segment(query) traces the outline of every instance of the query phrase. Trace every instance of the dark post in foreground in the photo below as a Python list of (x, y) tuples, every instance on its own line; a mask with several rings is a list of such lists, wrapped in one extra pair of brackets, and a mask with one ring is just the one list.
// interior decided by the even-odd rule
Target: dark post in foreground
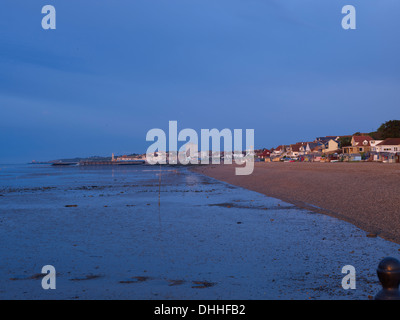
[(383, 289), (375, 295), (375, 300), (400, 300), (400, 293), (399, 289), (400, 279), (400, 261), (394, 258), (390, 257), (385, 257), (380, 263), (377, 270), (377, 274), (383, 288)]

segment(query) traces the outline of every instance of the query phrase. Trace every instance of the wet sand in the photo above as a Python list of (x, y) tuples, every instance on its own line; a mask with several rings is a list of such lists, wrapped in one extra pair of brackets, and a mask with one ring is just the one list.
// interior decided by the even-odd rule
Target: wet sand
[(368, 232), (370, 237), (378, 236), (400, 244), (400, 164), (364, 163), (270, 163), (256, 162), (253, 174), (246, 176), (236, 176), (234, 172), (234, 165), (213, 165), (197, 167), (195, 171), (225, 182), (267, 195), (304, 208), (333, 216), (351, 223)]

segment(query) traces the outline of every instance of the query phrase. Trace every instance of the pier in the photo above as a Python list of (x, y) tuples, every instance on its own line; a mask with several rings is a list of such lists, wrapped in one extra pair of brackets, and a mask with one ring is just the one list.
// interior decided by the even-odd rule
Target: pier
[(80, 161), (79, 164), (81, 166), (95, 166), (122, 165), (141, 165), (146, 164), (145, 160), (132, 160), (130, 161)]

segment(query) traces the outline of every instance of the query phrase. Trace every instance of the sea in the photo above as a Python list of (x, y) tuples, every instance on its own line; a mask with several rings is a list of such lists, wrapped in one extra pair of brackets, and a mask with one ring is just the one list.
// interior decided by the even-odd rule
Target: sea
[[(381, 259), (398, 254), (399, 245), (380, 238), (369, 238), (364, 231), (348, 223), (329, 216), (303, 209), (273, 198), (210, 178), (185, 167), (140, 165), (122, 166), (53, 166), (46, 164), (0, 165), (0, 299), (51, 299), (86, 300), (98, 299), (165, 300), (326, 300), (372, 299), (381, 288), (375, 271)], [(354, 267), (356, 286), (350, 289), (343, 286), (349, 265)], [(45, 288), (44, 283), (50, 283), (44, 266), (53, 266), (55, 288)]]

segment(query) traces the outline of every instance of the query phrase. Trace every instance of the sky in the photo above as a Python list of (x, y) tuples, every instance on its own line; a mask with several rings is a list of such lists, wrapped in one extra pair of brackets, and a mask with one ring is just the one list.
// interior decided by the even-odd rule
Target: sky
[[(104, 156), (114, 154), (144, 153), (153, 142), (146, 141), (146, 133), (153, 128), (168, 129), (168, 121), (178, 121), (178, 130), (186, 128), (199, 129), (255, 129), (255, 148), (269, 148), (301, 141), (311, 141), (320, 136), (374, 131), (385, 121), (400, 118), (400, 0), (329, 0), (108, 0), (2, 0), (0, 7), (0, 163), (40, 161), (71, 157)], [(44, 16), (41, 12), (43, 5), (53, 5), (56, 10), (56, 30), (43, 30), (41, 23)], [(356, 8), (356, 30), (342, 29), (342, 7), (349, 4)]]

